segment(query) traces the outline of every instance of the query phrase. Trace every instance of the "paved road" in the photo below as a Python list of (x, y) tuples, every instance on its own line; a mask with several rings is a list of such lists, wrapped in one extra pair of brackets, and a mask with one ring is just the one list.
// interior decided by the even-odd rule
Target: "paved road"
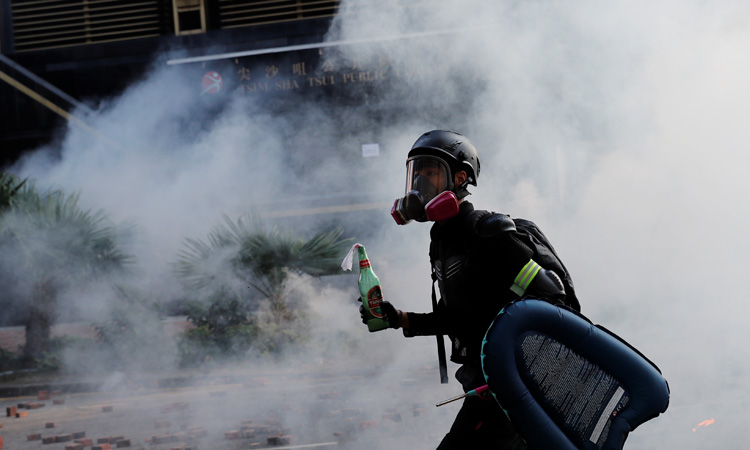
[[(224, 372), (220, 375), (204, 374), (194, 379), (190, 386), (170, 389), (129, 388), (97, 393), (57, 394), (43, 401), (34, 397), (0, 398), (0, 412), (18, 404), (45, 403), (42, 408), (17, 410), (28, 413), (28, 417), (2, 417), (0, 433), (5, 442), (5, 449), (19, 450), (36, 449), (64, 450), (72, 441), (43, 444), (41, 440), (28, 441), (28, 436), (37, 434), (44, 438), (82, 433), (95, 443), (101, 438), (118, 437), (130, 441), (130, 448), (146, 448), (156, 450), (179, 448), (230, 450), (260, 448), (322, 448), (353, 449), (434, 448), (450, 424), (458, 406), (435, 408), (434, 404), (459, 388), (454, 383), (453, 390), (435, 389), (439, 377), (434, 369), (418, 369), (378, 376), (376, 381), (366, 373), (338, 375), (317, 371), (303, 373), (291, 370), (269, 373), (253, 371)], [(129, 384), (121, 381), (120, 388)]]

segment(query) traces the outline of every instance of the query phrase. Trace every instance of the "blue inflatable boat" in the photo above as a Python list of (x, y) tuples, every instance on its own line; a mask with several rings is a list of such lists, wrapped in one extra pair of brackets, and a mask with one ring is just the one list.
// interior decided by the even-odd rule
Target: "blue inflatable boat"
[(527, 299), (510, 304), (500, 312), (486, 333), (482, 349), (482, 366), (491, 392), (532, 450), (621, 450), (628, 434), (639, 425), (666, 411), (669, 401), (669, 387), (659, 369), (638, 351), (613, 333), (590, 321), (578, 312), (535, 299)]

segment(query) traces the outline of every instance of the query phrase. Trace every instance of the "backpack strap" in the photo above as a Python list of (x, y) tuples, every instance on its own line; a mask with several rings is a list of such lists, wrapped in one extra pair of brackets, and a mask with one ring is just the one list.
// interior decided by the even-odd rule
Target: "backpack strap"
[(516, 231), (516, 227), (514, 222), (510, 217), (506, 215), (485, 210), (474, 210), (467, 215), (464, 224), (466, 231), (475, 236), (485, 238), (499, 235), (506, 232), (512, 231)]
[[(439, 371), (441, 384), (447, 384), (449, 380), (447, 369), (447, 362), (444, 338), (442, 334), (437, 334), (436, 337), (438, 353)], [(435, 288), (435, 284), (437, 281), (437, 277), (434, 266), (434, 261), (441, 257), (439, 247), (435, 242), (431, 241), (429, 250), (431, 266), (432, 290), (432, 307), (433, 313), (437, 311), (437, 297)]]
[[(444, 339), (443, 335), (438, 334), (436, 335), (438, 354), (440, 379), (442, 384), (447, 384), (448, 382), (447, 363)], [(435, 283), (437, 279), (433, 270), (432, 277), (432, 302), (433, 312), (437, 311), (437, 300), (435, 288)]]

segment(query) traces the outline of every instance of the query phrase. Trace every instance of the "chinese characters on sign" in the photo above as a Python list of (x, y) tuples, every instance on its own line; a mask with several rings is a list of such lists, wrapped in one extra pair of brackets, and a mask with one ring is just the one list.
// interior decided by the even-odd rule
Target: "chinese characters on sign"
[(218, 93), (222, 88), (222, 83), (227, 83), (223, 90), (246, 95), (261, 93), (297, 91), (320, 88), (336, 89), (371, 83), (387, 83), (400, 79), (409, 79), (421, 74), (416, 70), (407, 70), (394, 68), (389, 57), (382, 56), (378, 58), (375, 64), (366, 65), (358, 58), (337, 62), (327, 59), (318, 59), (302, 54), (284, 55), (284, 62), (278, 54), (266, 61), (255, 58), (235, 58), (229, 66), (234, 73), (230, 74), (228, 69), (217, 69), (205, 75), (202, 82), (204, 93)]

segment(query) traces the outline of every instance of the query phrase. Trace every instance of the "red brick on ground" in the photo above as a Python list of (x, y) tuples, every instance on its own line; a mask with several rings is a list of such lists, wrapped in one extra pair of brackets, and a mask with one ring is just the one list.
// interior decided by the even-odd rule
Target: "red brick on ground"
[(73, 441), (76, 443), (82, 444), (84, 446), (92, 446), (93, 444), (93, 440), (89, 438), (80, 438)]
[(41, 440), (41, 434), (32, 434), (27, 436), (27, 440), (30, 441)]
[(172, 442), (172, 435), (170, 434), (164, 434), (166, 435), (162, 435), (152, 436), (151, 441), (152, 443), (157, 444), (161, 444), (165, 443)]
[(342, 431), (344, 432), (338, 432), (333, 434), (337, 436), (348, 440), (352, 440), (357, 437), (356, 436), (359, 430), (358, 431), (355, 427), (349, 426), (348, 426)]
[(225, 439), (230, 440), (234, 440), (239, 438), (239, 430), (231, 430), (227, 432), (225, 432)]
[(7, 417), (13, 417), (15, 416), (17, 412), (17, 407), (15, 406), (11, 406), (13, 407), (7, 407), (6, 409)]
[(56, 442), (56, 437), (54, 436), (48, 436), (50, 437), (46, 437), (42, 438), (42, 443), (45, 444), (51, 444)]
[(4, 442), (2, 436), (0, 436), (0, 449), (3, 449), (4, 445)]
[(50, 395), (48, 391), (39, 391), (37, 396), (37, 400), (41, 400), (40, 401), (44, 400), (48, 400), (50, 399)]
[(28, 417), (28, 411), (24, 411), (22, 412), (17, 412), (16, 414), (16, 418)]
[(26, 407), (28, 409), (37, 409), (45, 406), (45, 404), (43, 403), (29, 403), (31, 404), (27, 404)]
[(271, 445), (287, 445), (291, 443), (292, 441), (292, 436), (286, 435), (280, 435), (276, 436), (269, 436), (267, 439), (268, 444)]
[(379, 425), (377, 421), (364, 421), (360, 423), (360, 428), (363, 429), (368, 429), (377, 427)]
[(188, 429), (189, 434), (195, 437), (203, 437), (207, 436), (207, 431), (205, 428), (201, 427), (193, 427)]
[(177, 402), (167, 405), (163, 406), (161, 410), (163, 414), (164, 413), (169, 413), (175, 410), (183, 410), (187, 409), (189, 405), (188, 403), (183, 401), (184, 402)]

